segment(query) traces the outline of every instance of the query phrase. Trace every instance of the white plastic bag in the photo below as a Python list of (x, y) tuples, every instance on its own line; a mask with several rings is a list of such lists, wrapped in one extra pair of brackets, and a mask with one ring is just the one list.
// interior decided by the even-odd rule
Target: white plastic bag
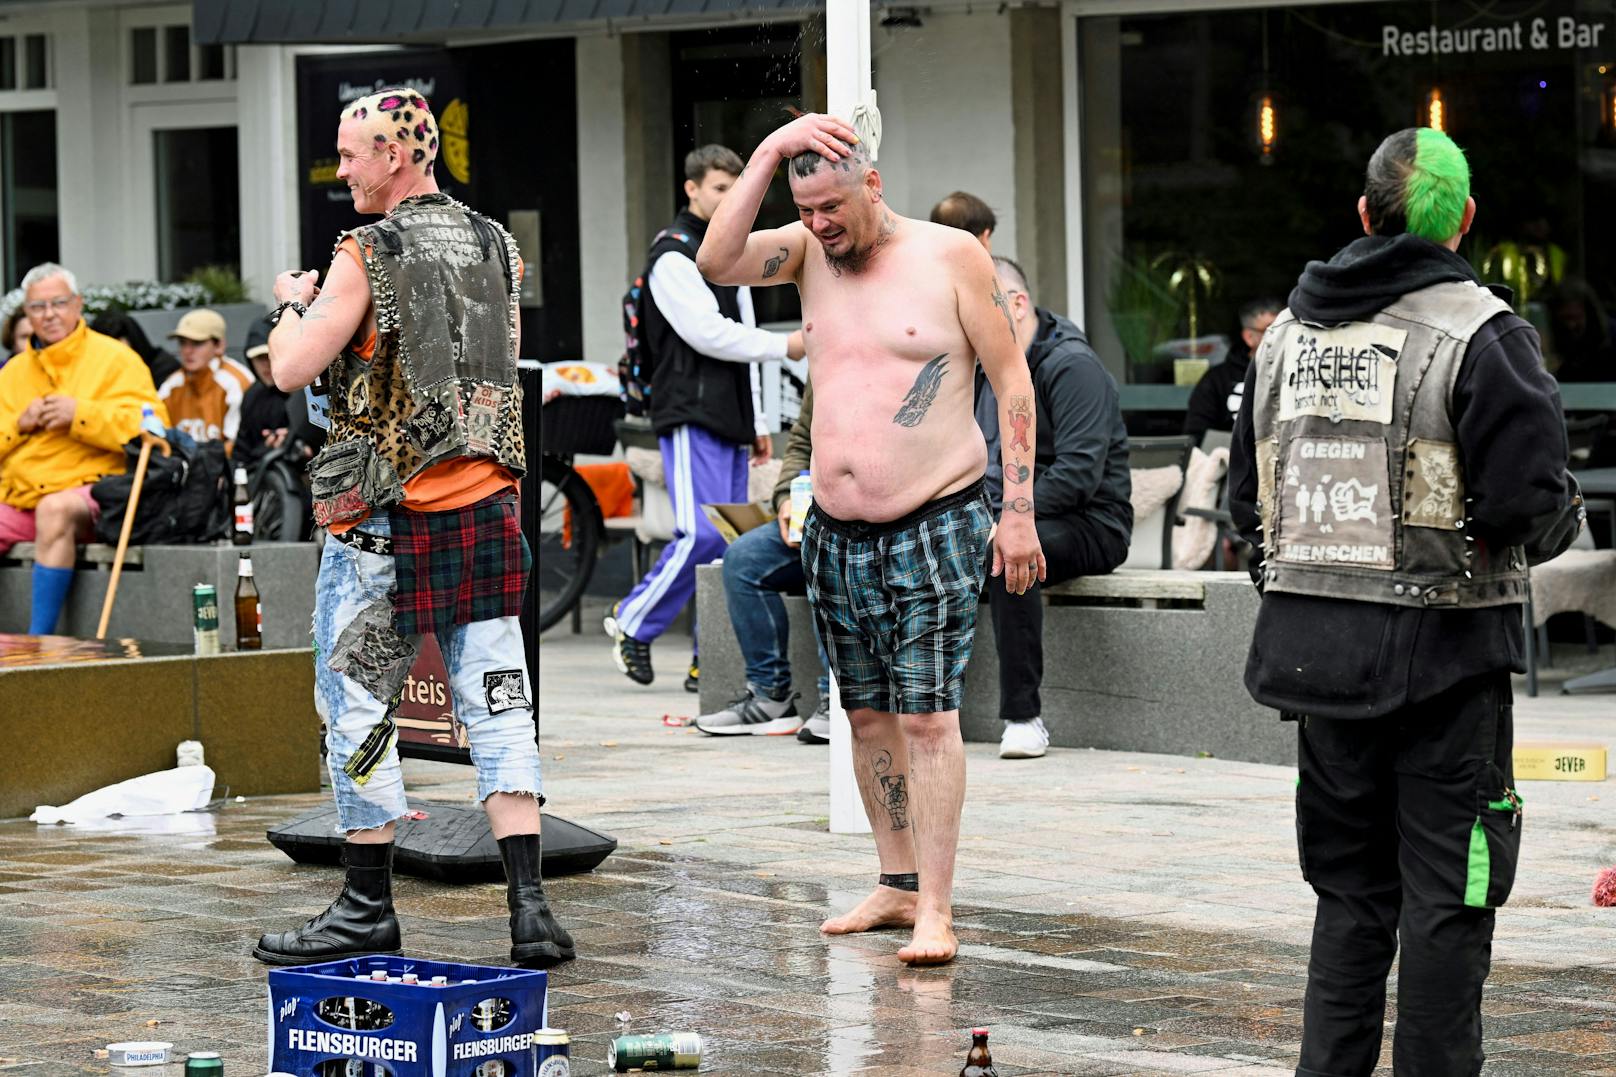
[(101, 788), (86, 794), (61, 807), (40, 805), (29, 819), (40, 824), (89, 822), (112, 816), (157, 816), (197, 810), (206, 806), (212, 797), (215, 781), (215, 772), (207, 765), (192, 765), (144, 775)]

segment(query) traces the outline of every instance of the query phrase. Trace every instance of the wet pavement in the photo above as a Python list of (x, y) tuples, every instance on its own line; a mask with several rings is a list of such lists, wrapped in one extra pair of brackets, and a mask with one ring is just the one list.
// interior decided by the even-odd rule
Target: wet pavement
[[(948, 968), (912, 971), (895, 960), (903, 932), (826, 940), (815, 927), (862, 896), (877, 873), (870, 838), (827, 833), (826, 752), (785, 738), (711, 738), (661, 724), (662, 714), (694, 714), (695, 697), (680, 691), (687, 639), (657, 646), (658, 684), (640, 689), (616, 674), (602, 636), (546, 635), (538, 684), (550, 811), (617, 836), (621, 848), (595, 872), (547, 884), (583, 955), (552, 975), (551, 1019), (572, 1033), (574, 1073), (603, 1074), (606, 1044), (621, 1031), (691, 1030), (706, 1037), (705, 1074), (958, 1074), (973, 1025), (986, 1025), (1001, 1074), (1289, 1074), (1296, 1058), (1312, 897), (1295, 869), (1291, 768), (1123, 753), (1056, 751), (1039, 761), (999, 761), (991, 745), (971, 745), (956, 911), (963, 954)], [(112, 1040), (153, 1039), (222, 1053), (231, 1076), (265, 1074), (265, 969), (247, 954), (259, 930), (289, 926), (321, 910), (339, 885), (336, 869), (296, 866), (263, 841), (264, 830), (322, 802), (309, 795), (233, 802), (171, 834), (0, 823), (0, 1074), (179, 1073), (180, 1067), (114, 1071), (91, 1054)], [(1527, 840), (1514, 899), (1501, 914), (1485, 1010), (1489, 1074), (1616, 1074), (1616, 912), (1589, 906), (1594, 871), (1616, 862), (1607, 783), (1527, 783)], [(407, 954), (498, 965), (505, 957), (503, 885), (444, 886), (401, 875), (395, 883)], [(1517, 702), (1519, 737), (1616, 736), (1616, 698), (1547, 696)], [(413, 791), (430, 799), (470, 799), (469, 769), (414, 760), (405, 765)]]

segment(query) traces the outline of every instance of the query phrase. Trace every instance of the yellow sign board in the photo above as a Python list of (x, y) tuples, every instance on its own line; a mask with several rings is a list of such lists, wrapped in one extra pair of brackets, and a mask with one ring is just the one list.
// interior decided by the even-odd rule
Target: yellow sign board
[(1607, 776), (1607, 748), (1603, 745), (1566, 742), (1519, 742), (1514, 747), (1514, 776), (1517, 780), (1604, 781)]

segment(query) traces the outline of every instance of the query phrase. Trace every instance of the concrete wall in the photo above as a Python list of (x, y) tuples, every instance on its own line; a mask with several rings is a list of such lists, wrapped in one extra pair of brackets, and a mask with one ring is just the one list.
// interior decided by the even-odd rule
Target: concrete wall
[(626, 212), (624, 64), (621, 40), (612, 36), (579, 37), (576, 47), (578, 138), (579, 214), (584, 239), (580, 246), (580, 263), (584, 360), (613, 363), (622, 349), (620, 298), (632, 271)]
[(1018, 219), (1014, 162), (1016, 158), (1011, 82), (1011, 21), (986, 4), (972, 13), (930, 13), (921, 28), (872, 28), (871, 48), (874, 84), (884, 125), (879, 164), (888, 202), (902, 214), (925, 219), (938, 199), (956, 189), (981, 196), (994, 210), (1000, 224), (994, 235), (994, 253), (1017, 256)]

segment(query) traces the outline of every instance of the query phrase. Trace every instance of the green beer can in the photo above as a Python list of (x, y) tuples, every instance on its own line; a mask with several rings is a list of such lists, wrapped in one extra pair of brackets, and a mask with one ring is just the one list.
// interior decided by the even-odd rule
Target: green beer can
[(201, 1074), (207, 1077), (221, 1077), (224, 1071), (220, 1055), (216, 1052), (205, 1051), (189, 1053), (186, 1060), (184, 1070), (185, 1077), (196, 1077)]
[(694, 1033), (665, 1033), (653, 1035), (630, 1035), (617, 1037), (608, 1049), (607, 1064), (618, 1073), (625, 1073), (635, 1069), (656, 1070), (699, 1069), (702, 1053), (701, 1035)]
[(218, 597), (214, 585), (196, 584), (193, 593), (195, 653), (201, 655), (220, 654)]

